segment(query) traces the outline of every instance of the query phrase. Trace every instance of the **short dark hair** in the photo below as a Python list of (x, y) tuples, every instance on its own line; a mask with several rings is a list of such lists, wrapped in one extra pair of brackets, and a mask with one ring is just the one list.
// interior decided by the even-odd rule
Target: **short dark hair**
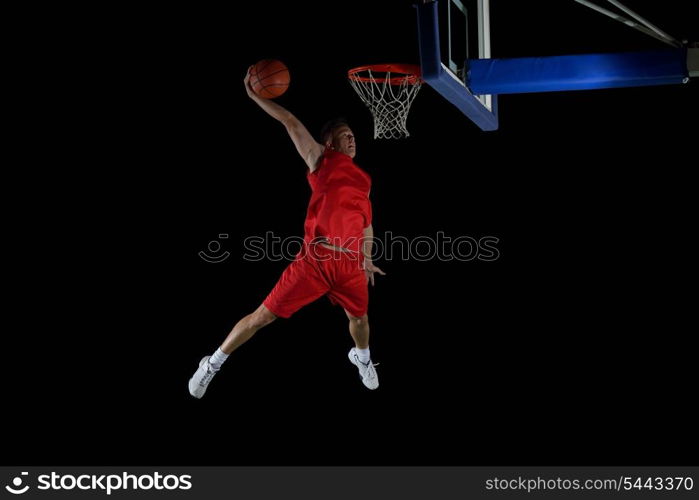
[(342, 126), (350, 127), (345, 117), (336, 117), (326, 122), (322, 127), (319, 135), (321, 144), (325, 144), (334, 130)]

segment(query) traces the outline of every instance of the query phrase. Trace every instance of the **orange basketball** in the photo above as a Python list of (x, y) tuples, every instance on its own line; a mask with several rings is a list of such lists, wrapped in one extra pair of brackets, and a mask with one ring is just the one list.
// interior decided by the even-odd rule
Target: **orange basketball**
[(284, 63), (278, 60), (270, 59), (265, 59), (256, 63), (250, 71), (250, 84), (254, 92), (260, 97), (272, 99), (280, 96), (287, 90), (290, 81), (290, 77), (288, 69)]

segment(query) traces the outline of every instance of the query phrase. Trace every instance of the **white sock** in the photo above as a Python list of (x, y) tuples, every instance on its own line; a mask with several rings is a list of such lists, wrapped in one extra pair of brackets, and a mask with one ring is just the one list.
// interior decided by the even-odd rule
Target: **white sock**
[(365, 349), (355, 348), (355, 350), (358, 356), (360, 362), (364, 363), (362, 364), (367, 364), (370, 360), (370, 350), (368, 347)]
[(218, 371), (221, 367), (224, 361), (225, 362), (229, 355), (224, 353), (219, 347), (210, 358), (209, 363), (214, 371)]

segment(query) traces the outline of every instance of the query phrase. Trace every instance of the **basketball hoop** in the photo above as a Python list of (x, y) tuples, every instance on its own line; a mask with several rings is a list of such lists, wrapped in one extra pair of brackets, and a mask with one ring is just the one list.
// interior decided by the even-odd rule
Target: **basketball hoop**
[(406, 64), (379, 64), (352, 68), (348, 73), (349, 82), (371, 112), (374, 118), (374, 138), (401, 138), (410, 136), (406, 126), (407, 117), (412, 102), (420, 88), (422, 83), (419, 66)]

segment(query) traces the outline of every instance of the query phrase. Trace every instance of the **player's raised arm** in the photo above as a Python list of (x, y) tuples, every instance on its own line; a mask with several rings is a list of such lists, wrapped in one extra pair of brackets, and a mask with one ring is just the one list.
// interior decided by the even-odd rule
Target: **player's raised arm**
[(245, 88), (248, 96), (260, 106), (264, 111), (284, 125), (298, 152), (309, 168), (311, 172), (316, 169), (318, 160), (323, 151), (323, 146), (315, 141), (315, 140), (300, 120), (285, 108), (269, 99), (263, 98), (256, 94), (250, 83), (250, 74), (251, 66), (248, 70), (244, 80)]

